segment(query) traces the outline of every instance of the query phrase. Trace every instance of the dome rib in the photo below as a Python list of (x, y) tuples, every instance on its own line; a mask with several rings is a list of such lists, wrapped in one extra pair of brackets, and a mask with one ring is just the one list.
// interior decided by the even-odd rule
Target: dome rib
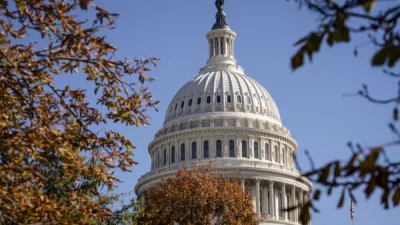
[[(248, 119), (253, 117), (258, 119), (272, 121), (280, 125), (282, 124), (280, 118), (279, 112), (271, 96), (258, 82), (242, 73), (237, 70), (233, 71), (228, 68), (220, 68), (216, 67), (201, 74), (187, 82), (177, 93), (169, 105), (164, 124), (175, 121), (181, 123), (190, 113), (190, 119), (200, 118), (202, 120), (207, 120), (207, 113), (217, 111), (221, 116), (225, 112), (229, 112), (230, 116), (233, 112), (243, 112), (239, 115), (244, 119)], [(231, 95), (231, 103), (227, 103), (227, 95)], [(201, 104), (197, 105), (197, 98), (201, 97)], [(207, 103), (207, 96), (211, 97), (210, 103)], [(188, 103), (189, 99), (193, 99), (190, 107)], [(241, 99), (241, 103), (237, 102), (238, 95)], [(182, 101), (184, 101), (184, 108), (181, 107)], [(218, 96), (220, 96), (220, 102), (218, 102)], [(247, 101), (250, 97), (250, 103)]]

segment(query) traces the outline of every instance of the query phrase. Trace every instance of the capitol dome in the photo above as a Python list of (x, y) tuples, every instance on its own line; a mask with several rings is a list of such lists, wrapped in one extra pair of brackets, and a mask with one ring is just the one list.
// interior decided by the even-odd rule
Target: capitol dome
[(171, 101), (167, 109), (163, 126), (156, 133), (152, 142), (147, 146), (151, 159), (151, 171), (142, 176), (136, 185), (135, 190), (138, 196), (164, 179), (174, 176), (179, 168), (192, 169), (202, 165), (210, 165), (225, 175), (230, 176), (238, 171), (243, 181), (243, 188), (248, 190), (252, 196), (254, 208), (261, 224), (299, 224), (297, 209), (287, 213), (284, 209), (296, 205), (300, 205), (308, 200), (312, 187), (309, 180), (301, 176), (301, 172), (297, 170), (294, 157), (298, 147), (290, 132), (282, 123), (276, 104), (267, 90), (255, 80), (245, 74), (243, 69), (236, 62), (234, 55), (234, 42), (237, 34), (232, 31), (226, 23), (226, 16), (219, 4), (215, 25), (206, 35), (209, 45), (209, 57), (205, 66), (201, 68), (199, 74), (181, 87)]
[(204, 117), (222, 115), (234, 115), (237, 117), (243, 117), (254, 118), (266, 122), (266, 121), (280, 125), (281, 123), (278, 109), (270, 94), (256, 81), (244, 74), (242, 69), (238, 66), (226, 66), (226, 68), (220, 67), (208, 68), (201, 72), (201, 74), (191, 80), (187, 83), (179, 90), (170, 103), (166, 114), (165, 123), (172, 123), (177, 120), (181, 121), (187, 119), (194, 119), (200, 117)]

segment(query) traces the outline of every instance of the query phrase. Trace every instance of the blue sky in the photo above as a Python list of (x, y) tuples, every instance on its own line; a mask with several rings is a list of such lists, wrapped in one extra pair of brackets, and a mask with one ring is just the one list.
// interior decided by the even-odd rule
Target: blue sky
[[(369, 65), (371, 55), (375, 49), (368, 45), (360, 49), (357, 59), (353, 54), (353, 46), (366, 42), (366, 37), (357, 37), (352, 44), (338, 46), (332, 49), (325, 45), (312, 62), (294, 72), (290, 68), (290, 58), (297, 50), (292, 44), (317, 25), (315, 16), (305, 9), (299, 9), (293, 1), (272, 0), (257, 0), (249, 1), (227, 0), (225, 8), (228, 24), (237, 34), (235, 45), (235, 56), (239, 64), (244, 68), (247, 75), (255, 79), (269, 91), (277, 104), (284, 124), (290, 131), (299, 144), (298, 156), (301, 164), (306, 169), (308, 164), (304, 157), (304, 150), (309, 149), (317, 165), (338, 158), (343, 159), (350, 155), (345, 143), (351, 140), (365, 146), (372, 146), (394, 138), (387, 128), (393, 106), (380, 106), (374, 105), (358, 97), (342, 97), (347, 93), (355, 93), (363, 82), (370, 85), (371, 93), (383, 98), (396, 94), (396, 83), (394, 79), (383, 75), (380, 69), (372, 69)], [(106, 128), (117, 130), (130, 138), (137, 147), (135, 151), (135, 158), (140, 164), (134, 167), (132, 173), (117, 173), (123, 182), (119, 186), (118, 191), (123, 192), (132, 191), (139, 177), (150, 170), (150, 157), (147, 152), (147, 145), (153, 138), (156, 131), (162, 126), (167, 106), (178, 89), (193, 77), (197, 76), (199, 68), (205, 65), (209, 48), (205, 35), (213, 26), (216, 11), (213, 0), (202, 1), (164, 0), (129, 1), (109, 1), (101, 0), (98, 4), (121, 15), (117, 22), (117, 28), (106, 32), (107, 39), (119, 49), (116, 58), (130, 58), (148, 56), (161, 58), (158, 65), (149, 75), (156, 80), (149, 86), (155, 99), (160, 100), (159, 112), (148, 111), (152, 117), (150, 126), (146, 128), (139, 128), (108, 124)], [(355, 208), (355, 224), (371, 225), (380, 224), (393, 224), (396, 210), (384, 211), (379, 204), (379, 196), (375, 195), (369, 200), (363, 200), (362, 193), (357, 193), (359, 201)], [(340, 210), (336, 209), (338, 192), (331, 198), (324, 197), (317, 205), (322, 212), (313, 215), (313, 224), (324, 225), (350, 224), (349, 213), (349, 202)], [(78, 79), (71, 79), (73, 86), (88, 88)], [(393, 152), (392, 157), (397, 157)]]

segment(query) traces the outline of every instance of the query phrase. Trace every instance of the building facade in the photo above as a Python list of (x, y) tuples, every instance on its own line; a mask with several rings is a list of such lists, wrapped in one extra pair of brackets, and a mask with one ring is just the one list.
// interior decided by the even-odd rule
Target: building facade
[(294, 155), (297, 150), (297, 144), (288, 129), (283, 126), (277, 106), (269, 93), (256, 81), (245, 74), (243, 69), (236, 62), (234, 55), (234, 45), (236, 33), (232, 31), (226, 23), (226, 16), (223, 10), (223, 1), (216, 0), (216, 5), (218, 10), (215, 23), (211, 31), (206, 34), (209, 45), (209, 58), (206, 65), (200, 69), (199, 75), (188, 82), (179, 90), (170, 103), (167, 110), (163, 127), (156, 133), (153, 141), (149, 144), (148, 149), (151, 159), (151, 171), (142, 176), (134, 189), (138, 195), (164, 179), (173, 176), (179, 168), (191, 169), (201, 165), (211, 165), (222, 173), (228, 176), (238, 171), (244, 180), (243, 186), (252, 194), (254, 209), (262, 224), (299, 224), (297, 210), (287, 212), (282, 209), (305, 202), (309, 198), (312, 186), (308, 179), (303, 178), (297, 169), (294, 160)]

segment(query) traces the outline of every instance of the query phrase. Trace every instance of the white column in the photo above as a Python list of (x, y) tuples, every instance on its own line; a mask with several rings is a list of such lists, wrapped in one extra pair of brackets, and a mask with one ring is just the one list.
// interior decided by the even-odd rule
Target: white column
[(256, 211), (257, 217), (260, 217), (260, 180), (258, 179), (256, 179)]
[(275, 213), (274, 215), (275, 208), (274, 205), (275, 205), (274, 202), (274, 194), (273, 183), (275, 182), (271, 181), (270, 180), (269, 187), (269, 193), (270, 203), (269, 207), (270, 211), (270, 217), (273, 218), (274, 218)]
[(282, 184), (282, 195), (283, 211), (283, 216), (284, 220), (287, 220), (287, 211), (284, 210), (288, 208), (287, 204), (286, 195), (286, 188), (285, 184)]
[(228, 38), (224, 37), (224, 44), (225, 52), (224, 56), (227, 56), (228, 58), (229, 54), (228, 42)]
[[(295, 201), (296, 201), (295, 194), (295, 188), (293, 185), (292, 190), (292, 195), (291, 193), (292, 201), (292, 206), (296, 206)], [(297, 218), (296, 213), (297, 209), (293, 209), (291, 213), (292, 213), (292, 221), (295, 222), (297, 221)]]
[(243, 191), (245, 191), (245, 179), (243, 177), (242, 183), (241, 183)]

